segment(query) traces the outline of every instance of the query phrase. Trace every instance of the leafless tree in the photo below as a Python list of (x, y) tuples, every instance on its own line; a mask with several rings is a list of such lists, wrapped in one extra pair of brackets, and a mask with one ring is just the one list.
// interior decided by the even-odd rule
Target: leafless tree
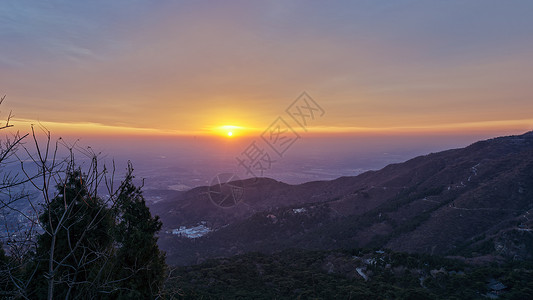
[[(0, 282), (2, 295), (11, 295), (10, 291), (19, 283), (11, 281), (12, 265), (17, 264), (21, 261), (29, 246), (26, 242), (29, 240), (27, 235), (32, 231), (16, 222), (9, 222), (19, 214), (23, 214), (18, 204), (21, 200), (25, 199), (27, 195), (22, 186), (28, 181), (18, 173), (13, 170), (13, 166), (17, 164), (16, 151), (22, 144), (27, 135), (21, 135), (17, 132), (8, 132), (4, 139), (0, 140), (0, 223), (2, 226), (0, 229), (0, 243), (2, 255), (5, 249), (10, 249), (11, 260), (9, 263), (5, 257), (0, 268)], [(11, 110), (0, 126), (2, 132), (12, 127), (11, 121), (13, 117)], [(0, 97), (0, 105), (4, 102), (6, 96)]]
[[(51, 299), (58, 294), (67, 299), (85, 298), (104, 298), (120, 289), (129, 289), (123, 283), (150, 266), (141, 263), (130, 266), (120, 266), (113, 259), (119, 246), (115, 241), (106, 239), (106, 233), (102, 233), (102, 241), (94, 238), (96, 229), (114, 225), (119, 217), (114, 209), (125, 187), (123, 182), (117, 185), (114, 180), (116, 171), (114, 161), (110, 170), (100, 163), (100, 156), (89, 147), (81, 148), (77, 142), (70, 144), (60, 138), (53, 142), (50, 132), (42, 126), (32, 126), (29, 134), (21, 135), (17, 132), (5, 138), (0, 147), (0, 211), (0, 238), (8, 258), (0, 256), (0, 296), (28, 299), (41, 298)], [(0, 129), (10, 128), (11, 111)], [(154, 296), (165, 299), (163, 291), (153, 291)], [(123, 276), (118, 278), (115, 273), (122, 269), (127, 269)], [(125, 176), (131, 176), (133, 169), (130, 164)], [(76, 195), (68, 194), (76, 190)]]
[[(62, 236), (71, 237), (70, 226), (67, 221), (83, 217), (77, 214), (84, 213), (76, 207), (75, 200), (67, 204), (65, 198), (65, 208), (57, 221), (50, 217), (45, 225), (39, 217), (43, 211), (52, 212), (51, 207), (52, 202), (62, 192), (55, 187), (63, 186), (67, 188), (67, 175), (72, 173), (76, 167), (82, 170), (81, 166), (76, 166), (74, 158), (74, 147), (69, 148), (70, 155), (65, 159), (58, 159), (58, 150), (61, 143), (61, 138), (52, 146), (50, 133), (44, 129), (45, 137), (44, 145), (40, 143), (33, 126), (32, 129), (32, 139), (35, 152), (21, 142), (26, 135), (21, 138), (18, 134), (11, 140), (7, 140), (4, 145), (0, 163), (6, 164), (6, 158), (16, 157), (20, 164), (22, 176), (12, 170), (4, 175), (1, 188), (2, 196), (0, 200), (4, 227), (2, 239), (5, 243), (4, 248), (9, 255), (10, 259), (2, 268), (2, 280), (12, 287), (11, 292), (13, 296), (29, 299), (28, 290), (31, 284), (35, 284), (35, 275), (43, 263), (47, 264), (48, 299), (52, 299), (54, 292), (54, 287), (59, 283), (66, 281), (67, 285), (71, 289), (80, 284), (76, 280), (76, 276), (72, 277), (70, 273), (65, 277), (57, 272), (59, 268), (66, 266), (66, 261), (73, 257), (78, 249), (83, 246), (84, 237), (87, 231), (101, 219), (101, 215), (97, 214), (76, 239), (68, 240), (69, 251), (60, 258), (56, 254), (57, 237), (63, 232)], [(89, 190), (89, 197), (95, 197), (99, 183), (105, 180), (105, 172), (97, 168), (97, 158), (94, 154), (86, 169), (88, 175), (83, 178), (85, 187)], [(50, 237), (50, 246), (49, 256), (46, 261), (43, 260), (36, 262), (27, 258), (37, 250), (36, 234), (42, 234)], [(95, 253), (83, 248), (82, 257), (74, 257), (75, 265), (68, 265), (74, 274), (99, 258), (104, 257), (106, 253)], [(25, 157), (15, 152), (20, 145), (24, 149)], [(9, 120), (3, 128), (10, 127)]]

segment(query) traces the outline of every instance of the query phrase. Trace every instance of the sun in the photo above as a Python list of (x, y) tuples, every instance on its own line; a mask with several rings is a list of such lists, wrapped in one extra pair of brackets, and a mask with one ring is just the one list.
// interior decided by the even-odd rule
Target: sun
[(227, 138), (233, 138), (241, 136), (242, 133), (244, 129), (244, 127), (232, 125), (222, 125), (224, 126), (219, 126), (214, 128), (215, 134), (223, 136)]

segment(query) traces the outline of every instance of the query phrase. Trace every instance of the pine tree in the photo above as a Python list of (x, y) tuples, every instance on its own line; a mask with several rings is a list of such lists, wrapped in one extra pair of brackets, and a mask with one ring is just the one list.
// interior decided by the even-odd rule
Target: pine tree
[(112, 215), (101, 199), (88, 191), (85, 181), (86, 177), (79, 170), (68, 173), (64, 184), (56, 186), (58, 193), (45, 208), (39, 219), (45, 232), (38, 236), (38, 240), (35, 256), (36, 271), (32, 287), (32, 297), (45, 299), (50, 295), (67, 299), (72, 295), (88, 293), (95, 290), (93, 284), (97, 282), (107, 261), (112, 242), (112, 238), (109, 231), (113, 224)]
[(47, 204), (39, 218), (43, 231), (37, 238), (37, 246), (31, 258), (33, 262), (27, 270), (26, 278), (30, 283), (25, 294), (32, 299), (50, 299), (54, 298), (71, 299), (75, 298), (120, 299), (149, 299), (158, 294), (163, 284), (166, 272), (165, 255), (158, 247), (156, 234), (161, 229), (162, 223), (157, 216), (153, 217), (148, 209), (140, 187), (133, 185), (133, 169), (130, 164), (127, 173), (117, 192), (106, 202), (97, 196), (94, 186), (90, 188), (86, 175), (79, 171), (67, 172), (64, 183), (57, 185), (57, 195)]
[(116, 223), (113, 234), (117, 247), (114, 273), (117, 279), (126, 279), (119, 281), (119, 287), (115, 293), (111, 294), (112, 299), (145, 299), (150, 298), (157, 293), (162, 286), (166, 270), (165, 255), (158, 247), (156, 234), (161, 228), (162, 224), (158, 216), (153, 217), (147, 207), (140, 187), (136, 187), (133, 183), (133, 169), (130, 165), (125, 179), (120, 187), (114, 213)]

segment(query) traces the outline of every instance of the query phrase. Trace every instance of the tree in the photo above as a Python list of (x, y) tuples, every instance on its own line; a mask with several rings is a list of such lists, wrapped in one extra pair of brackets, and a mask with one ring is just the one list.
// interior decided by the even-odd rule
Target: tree
[(117, 291), (111, 295), (113, 299), (136, 299), (147, 298), (159, 292), (164, 280), (166, 269), (164, 253), (159, 250), (155, 234), (161, 229), (162, 224), (158, 216), (152, 217), (147, 207), (140, 187), (136, 187), (133, 183), (133, 169), (130, 163), (125, 179), (120, 186), (114, 213), (116, 224), (113, 235), (117, 244), (117, 249), (115, 261), (116, 276), (126, 279), (119, 282)]
[(28, 296), (41, 299), (56, 297), (67, 299), (80, 297), (87, 298), (134, 299), (148, 299), (159, 293), (165, 278), (166, 267), (164, 254), (158, 249), (156, 234), (162, 225), (158, 217), (152, 217), (143, 197), (141, 189), (133, 184), (133, 169), (130, 163), (125, 179), (118, 188), (116, 199), (111, 202), (112, 206), (108, 207), (102, 199), (91, 193), (85, 184), (88, 177), (77, 170), (69, 173), (65, 184), (57, 186), (58, 194), (41, 214), (40, 221), (44, 226), (44, 233), (38, 236), (38, 245), (33, 260), (36, 268), (29, 268), (35, 278), (29, 290)]
[[(26, 199), (28, 195), (24, 188), (24, 184), (28, 182), (26, 178), (13, 171), (12, 167), (17, 161), (16, 153), (23, 141), (29, 134), (21, 135), (16, 131), (6, 135), (5, 139), (0, 140), (0, 222), (1, 226), (0, 235), (0, 294), (4, 297), (18, 295), (17, 291), (22, 287), (22, 283), (18, 280), (21, 273), (21, 263), (32, 246), (32, 242), (28, 242), (28, 238), (34, 230), (33, 223), (31, 223), (27, 226), (21, 226), (12, 220), (16, 220), (18, 215), (25, 215), (20, 209), (18, 203)], [(13, 116), (10, 111), (3, 124), (0, 124), (1, 132), (14, 126), (10, 122)], [(6, 96), (0, 97), (0, 105), (4, 103)], [(9, 249), (9, 255), (4, 251)]]
[(137, 299), (153, 297), (159, 293), (164, 281), (166, 272), (165, 257), (158, 247), (155, 235), (162, 227), (158, 217), (152, 217), (143, 197), (141, 189), (133, 184), (133, 169), (130, 163), (124, 180), (116, 191), (105, 201), (97, 195), (98, 174), (92, 176), (82, 173), (81, 169), (73, 167), (73, 159), (64, 180), (56, 186), (57, 194), (45, 207), (39, 219), (44, 232), (38, 235), (36, 251), (32, 258), (33, 264), (26, 274), (26, 278), (33, 278), (25, 294), (31, 298), (51, 299), (58, 297), (66, 299), (83, 298)]
[(37, 248), (33, 258), (34, 268), (30, 268), (30, 272), (34, 272), (35, 279), (30, 287), (29, 296), (45, 299), (51, 295), (67, 299), (72, 295), (88, 295), (99, 290), (94, 285), (99, 282), (111, 253), (112, 238), (109, 232), (113, 224), (112, 216), (109, 210), (101, 199), (91, 194), (85, 184), (87, 177), (83, 175), (79, 169), (67, 174), (65, 185), (57, 185), (58, 194), (45, 208), (39, 219), (43, 227), (44, 232), (37, 237)]
[[(59, 297), (64, 299), (119, 298), (154, 298), (160, 291), (166, 275), (165, 255), (157, 247), (155, 234), (161, 229), (161, 223), (158, 217), (152, 217), (146, 205), (140, 188), (133, 184), (133, 169), (129, 163), (124, 181), (115, 190), (114, 185), (115, 166), (109, 171), (89, 146), (86, 150), (75, 143), (70, 145), (60, 138), (52, 145), (50, 132), (40, 127), (45, 136), (39, 136), (31, 126), (32, 148), (21, 143), (24, 137), (17, 134), (0, 144), (0, 172), (4, 175), (0, 184), (0, 218), (3, 229), (0, 233), (0, 267), (0, 297), (31, 299), (51, 299)], [(20, 172), (7, 171), (5, 164), (12, 157), (10, 171), (17, 160), (20, 167)], [(88, 159), (80, 165), (76, 164), (74, 153), (85, 155)], [(2, 129), (10, 127), (11, 113)], [(67, 149), (67, 155), (62, 159), (59, 149)], [(22, 145), (23, 153), (16, 150)]]

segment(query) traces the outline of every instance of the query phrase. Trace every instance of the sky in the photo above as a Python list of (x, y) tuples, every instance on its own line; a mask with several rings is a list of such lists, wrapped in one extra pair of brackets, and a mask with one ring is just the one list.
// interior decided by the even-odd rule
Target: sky
[(260, 133), (279, 116), (287, 116), (285, 110), (304, 90), (323, 110), (325, 114), (308, 125), (308, 133), (345, 134), (350, 133), (437, 132), (520, 132), (533, 129), (532, 85), (533, 81), (533, 7), (532, 1), (408, 1), (149, 1), (145, 0), (73, 1), (2, 0), (0, 5), (0, 94), (7, 96), (1, 112), (13, 111), (15, 124), (23, 131), (30, 123), (39, 123), (57, 134), (88, 135), (210, 135), (225, 134), (224, 125), (236, 126), (240, 134)]

